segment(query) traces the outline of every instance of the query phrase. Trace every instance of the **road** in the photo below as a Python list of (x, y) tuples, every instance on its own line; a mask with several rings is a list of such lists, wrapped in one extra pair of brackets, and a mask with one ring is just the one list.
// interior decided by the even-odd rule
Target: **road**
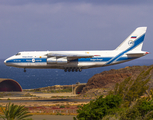
[(21, 102), (19, 103), (26, 102), (88, 102), (92, 100), (93, 99), (45, 99), (41, 100), (0, 100), (1, 103), (8, 103), (9, 102), (16, 103)]

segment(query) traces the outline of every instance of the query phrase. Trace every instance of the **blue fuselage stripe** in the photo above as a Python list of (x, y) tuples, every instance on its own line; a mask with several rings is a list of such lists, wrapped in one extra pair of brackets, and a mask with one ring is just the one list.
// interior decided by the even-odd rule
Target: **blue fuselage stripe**
[[(35, 59), (31, 58), (23, 58), (19, 59), (16, 59), (8, 60), (7, 63), (36, 63), (43, 62), (47, 62), (46, 59), (47, 58), (33, 58)], [(33, 62), (33, 60), (34, 60), (34, 61)]]
[[(5, 63), (46, 63), (47, 62), (47, 58), (23, 58), (21, 59), (15, 59), (9, 60)], [(93, 58), (82, 58), (70, 61), (73, 62), (107, 62), (113, 58), (111, 57), (97, 57)], [(118, 61), (126, 60), (135, 59), (135, 56), (134, 58), (132, 57), (122, 57), (117, 60)]]

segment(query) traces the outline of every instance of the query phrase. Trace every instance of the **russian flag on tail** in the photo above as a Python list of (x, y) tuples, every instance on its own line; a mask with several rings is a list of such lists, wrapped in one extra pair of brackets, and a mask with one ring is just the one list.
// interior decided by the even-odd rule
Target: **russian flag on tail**
[(132, 40), (133, 39), (137, 38), (137, 36), (131, 36)]

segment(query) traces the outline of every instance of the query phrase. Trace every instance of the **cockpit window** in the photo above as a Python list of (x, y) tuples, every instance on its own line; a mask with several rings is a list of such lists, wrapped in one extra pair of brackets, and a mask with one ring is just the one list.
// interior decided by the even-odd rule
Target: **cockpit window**
[(16, 56), (19, 55), (21, 55), (21, 53), (17, 53)]

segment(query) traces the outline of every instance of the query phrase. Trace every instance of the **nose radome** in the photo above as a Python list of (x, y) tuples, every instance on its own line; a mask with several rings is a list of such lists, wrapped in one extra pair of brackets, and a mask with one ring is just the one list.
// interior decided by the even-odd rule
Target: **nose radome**
[(6, 64), (7, 60), (6, 61), (5, 59), (4, 64)]
[(7, 65), (9, 59), (5, 59), (7, 60), (4, 60), (4, 64)]

